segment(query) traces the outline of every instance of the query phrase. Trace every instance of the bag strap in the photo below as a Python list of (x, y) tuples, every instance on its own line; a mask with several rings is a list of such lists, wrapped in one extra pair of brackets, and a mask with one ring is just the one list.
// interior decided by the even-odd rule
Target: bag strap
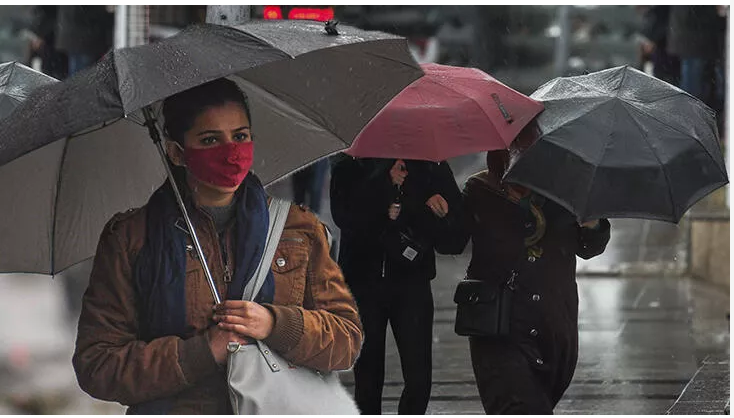
[(290, 210), (290, 202), (272, 196), (269, 206), (269, 230), (264, 251), (259, 264), (252, 278), (245, 287), (242, 299), (251, 301), (259, 292), (266, 279), (283, 230)]

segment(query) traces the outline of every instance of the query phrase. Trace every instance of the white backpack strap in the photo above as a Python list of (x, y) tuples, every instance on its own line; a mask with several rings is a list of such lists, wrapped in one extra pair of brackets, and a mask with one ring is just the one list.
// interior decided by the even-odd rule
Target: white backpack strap
[(252, 278), (248, 283), (243, 292), (243, 300), (252, 300), (259, 292), (267, 277), (273, 259), (290, 210), (290, 202), (277, 198), (272, 197), (269, 207), (269, 230), (264, 251), (259, 264)]

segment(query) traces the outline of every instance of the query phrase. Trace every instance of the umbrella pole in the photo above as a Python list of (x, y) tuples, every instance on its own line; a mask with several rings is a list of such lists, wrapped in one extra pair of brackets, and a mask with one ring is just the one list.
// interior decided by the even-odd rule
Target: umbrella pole
[(142, 109), (145, 119), (145, 124), (162, 160), (166, 173), (174, 191), (175, 196), (191, 237), (200, 262), (205, 273), (205, 276), (216, 304), (221, 303), (221, 299), (204, 254), (194, 228), (187, 211), (182, 197), (179, 190), (170, 167), (168, 163), (166, 153), (163, 147), (160, 135), (155, 124), (155, 120), (153, 116), (153, 112), (150, 106), (147, 106)]

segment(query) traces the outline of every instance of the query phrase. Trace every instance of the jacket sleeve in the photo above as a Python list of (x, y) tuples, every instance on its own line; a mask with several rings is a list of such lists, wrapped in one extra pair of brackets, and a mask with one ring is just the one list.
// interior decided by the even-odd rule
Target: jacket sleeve
[(444, 162), (438, 165), (436, 172), (435, 179), (440, 194), (446, 199), (449, 206), (449, 214), (443, 219), (437, 218), (438, 222), (435, 240), (435, 247), (436, 251), (442, 254), (461, 254), (467, 245), (470, 236), (469, 229), (464, 216), (464, 202), (461, 191), (456, 183), (453, 173), (448, 163)]
[(464, 221), (462, 194), (456, 183), (448, 163), (434, 164), (431, 173), (431, 185), (432, 189), (431, 196), (439, 193), (447, 202), (449, 211), (446, 217), (442, 218), (437, 217), (423, 201), (404, 201), (404, 212), (399, 219), (429, 237), (436, 251), (442, 254), (458, 254), (462, 253), (469, 239), (468, 229)]
[(392, 201), (394, 189), (388, 175), (368, 176), (360, 166), (358, 162), (349, 158), (344, 158), (333, 166), (330, 188), (331, 211), (334, 221), (339, 228), (355, 234), (377, 236), (388, 226), (388, 210)]
[(610, 222), (606, 219), (600, 219), (598, 228), (585, 228), (577, 225), (577, 236), (578, 242), (576, 254), (583, 259), (590, 259), (604, 252), (606, 246), (610, 239)]
[(475, 231), (478, 227), (474, 211), (476, 204), (473, 200), (477, 192), (476, 187), (472, 185), (476, 180), (471, 176), (464, 185), (461, 196), (462, 200), (462, 209), (460, 214), (462, 225), (465, 229), (468, 239), (471, 238), (471, 231)]
[(155, 339), (147, 343), (137, 338), (137, 325), (136, 304), (128, 253), (120, 235), (111, 229), (114, 220), (105, 227), (99, 242), (89, 285), (84, 295), (75, 350), (72, 361), (80, 387), (94, 398), (131, 405), (151, 400), (171, 396), (192, 385), (198, 380), (218, 370), (204, 334), (185, 340), (175, 336), (171, 336)]
[(356, 305), (337, 264), (331, 259), (326, 235), (316, 218), (309, 260), (303, 307), (265, 304), (275, 317), (273, 332), (264, 342), (294, 364), (322, 371), (345, 370), (351, 368), (356, 360), (363, 340), (362, 327)]

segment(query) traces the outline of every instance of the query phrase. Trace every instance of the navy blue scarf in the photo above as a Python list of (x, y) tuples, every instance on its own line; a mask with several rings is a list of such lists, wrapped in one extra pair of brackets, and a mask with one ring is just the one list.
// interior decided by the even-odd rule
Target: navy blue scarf
[[(185, 229), (185, 225), (171, 186), (168, 181), (151, 196), (147, 205), (146, 238), (143, 246), (134, 263), (133, 278), (137, 294), (139, 318), (139, 338), (148, 341), (165, 336), (178, 336), (184, 338), (193, 330), (186, 324), (186, 300), (185, 296), (186, 274), (186, 245), (191, 242)], [(269, 218), (267, 195), (258, 178), (253, 174), (248, 174), (236, 195), (236, 255), (234, 275), (227, 291), (226, 299), (241, 300), (245, 286), (253, 276), (263, 253), (268, 232)], [(275, 287), (273, 274), (271, 270), (256, 299), (258, 303), (272, 303)], [(169, 402), (154, 401), (135, 407), (135, 413), (150, 414), (163, 413), (171, 406)], [(192, 213), (190, 198), (184, 194), (188, 212)], [(202, 275), (199, 280), (207, 280)], [(216, 261), (208, 260), (210, 265)], [(183, 193), (187, 189), (180, 187)]]

